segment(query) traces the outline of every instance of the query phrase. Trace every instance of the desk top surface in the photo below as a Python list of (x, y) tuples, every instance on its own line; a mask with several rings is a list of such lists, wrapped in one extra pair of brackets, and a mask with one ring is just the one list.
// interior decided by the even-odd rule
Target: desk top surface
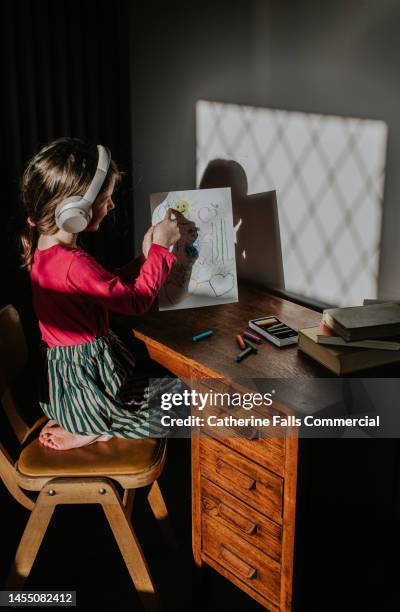
[[(230, 304), (192, 309), (159, 312), (156, 308), (140, 318), (135, 318), (131, 323), (136, 336), (142, 339), (148, 339), (215, 373), (231, 379), (261, 378), (329, 377), (334, 376), (325, 368), (299, 350), (295, 344), (280, 348), (264, 339), (259, 347), (258, 353), (251, 355), (238, 364), (234, 359), (240, 350), (235, 339), (235, 335), (244, 331), (250, 319), (270, 315), (276, 315), (284, 322), (296, 329), (318, 325), (321, 318), (321, 313), (247, 285), (239, 285), (239, 302)], [(398, 364), (391, 365), (362, 372), (354, 376), (398, 377), (400, 368)], [(193, 342), (192, 336), (208, 329), (214, 330), (213, 336), (199, 342)]]
[[(330, 376), (329, 372), (297, 349), (297, 344), (280, 348), (265, 340), (259, 346), (258, 353), (251, 355), (238, 364), (234, 359), (240, 350), (234, 337), (248, 328), (247, 322), (251, 319), (268, 315), (276, 315), (284, 322), (296, 329), (318, 325), (322, 314), (284, 299), (248, 286), (239, 286), (239, 302), (230, 304), (192, 309), (168, 311), (152, 311), (133, 321), (133, 328), (139, 338), (146, 337), (219, 374), (233, 379), (246, 378), (276, 378)], [(213, 336), (199, 342), (193, 342), (192, 336), (209, 329), (214, 331)]]

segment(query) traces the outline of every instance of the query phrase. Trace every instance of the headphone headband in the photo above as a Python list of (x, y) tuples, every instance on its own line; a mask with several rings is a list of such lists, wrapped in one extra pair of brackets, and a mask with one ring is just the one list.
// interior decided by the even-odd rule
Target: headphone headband
[(93, 204), (103, 184), (106, 177), (111, 160), (110, 152), (107, 148), (102, 145), (97, 145), (98, 153), (98, 161), (96, 171), (91, 183), (88, 188), (82, 199), (91, 204)]
[(108, 148), (101, 145), (97, 145), (98, 155), (97, 167), (91, 183), (83, 196), (71, 196), (59, 204), (56, 209), (55, 215), (56, 223), (59, 228), (71, 233), (77, 233), (84, 230), (87, 226), (92, 216), (92, 205), (96, 199), (104, 183), (111, 161), (111, 154)]

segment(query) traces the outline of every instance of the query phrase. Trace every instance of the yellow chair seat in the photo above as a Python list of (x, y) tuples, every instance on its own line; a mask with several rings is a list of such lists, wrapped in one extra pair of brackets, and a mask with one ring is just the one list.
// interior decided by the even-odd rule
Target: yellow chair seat
[(146, 471), (159, 461), (166, 442), (162, 439), (145, 438), (136, 440), (113, 438), (107, 442), (99, 442), (80, 448), (63, 451), (58, 451), (41, 446), (37, 438), (32, 442), (21, 452), (17, 465), (18, 472), (25, 476), (37, 478), (44, 477), (107, 476), (118, 475), (133, 475)]

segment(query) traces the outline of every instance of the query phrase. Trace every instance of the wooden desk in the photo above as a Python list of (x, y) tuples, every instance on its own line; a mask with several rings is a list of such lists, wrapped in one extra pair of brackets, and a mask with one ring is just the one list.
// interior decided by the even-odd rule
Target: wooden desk
[[(280, 349), (267, 342), (263, 343), (257, 356), (248, 358), (239, 364), (234, 360), (239, 350), (235, 341), (235, 335), (246, 328), (248, 320), (271, 313), (276, 314), (286, 323), (297, 328), (317, 325), (321, 318), (321, 314), (261, 291), (244, 286), (239, 288), (239, 303), (180, 311), (152, 312), (134, 321), (134, 336), (144, 341), (152, 358), (163, 365), (178, 376), (190, 378), (194, 369), (203, 377), (223, 377), (228, 379), (273, 377), (281, 378), (327, 376), (327, 370), (309, 358), (299, 353), (295, 347), (291, 346)], [(196, 343), (192, 341), (192, 335), (211, 328), (215, 333), (212, 338)]]
[[(206, 563), (235, 584), (269, 610), (287, 612), (292, 608), (292, 592), (298, 460), (298, 438), (250, 440), (226, 437), (217, 439), (204, 437), (192, 437), (192, 487), (193, 551), (196, 564)], [(298, 351), (296, 345), (280, 349), (264, 341), (257, 354), (238, 364), (234, 360), (238, 350), (234, 335), (246, 328), (249, 319), (274, 313), (294, 328), (317, 325), (321, 317), (319, 313), (255, 289), (241, 287), (239, 303), (209, 308), (150, 313), (134, 322), (134, 335), (145, 343), (151, 357), (178, 376), (191, 380), (192, 384), (198, 384), (201, 378), (222, 378), (226, 381), (244, 378), (266, 378), (321, 377), (330, 376), (327, 370)], [(214, 330), (214, 337), (198, 343), (192, 341), (192, 335), (208, 329)]]

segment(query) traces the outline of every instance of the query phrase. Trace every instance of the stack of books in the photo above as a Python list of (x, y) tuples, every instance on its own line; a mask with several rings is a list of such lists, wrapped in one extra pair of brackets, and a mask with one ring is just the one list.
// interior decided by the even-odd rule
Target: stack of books
[(319, 326), (299, 330), (299, 349), (310, 356), (333, 372), (339, 375), (400, 361), (400, 304), (393, 302), (387, 303), (377, 303), (354, 307), (326, 309), (323, 313), (322, 320)]

